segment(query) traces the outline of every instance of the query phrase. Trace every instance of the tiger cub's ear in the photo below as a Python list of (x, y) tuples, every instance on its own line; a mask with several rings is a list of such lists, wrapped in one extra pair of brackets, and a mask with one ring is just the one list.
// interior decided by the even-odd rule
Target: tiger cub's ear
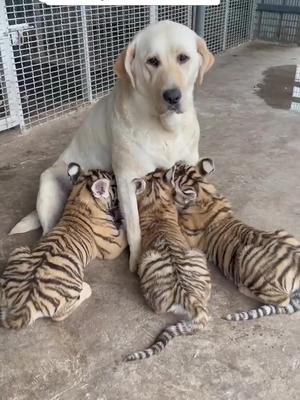
[(200, 160), (197, 165), (199, 169), (200, 174), (203, 176), (209, 175), (210, 174), (215, 170), (214, 161), (210, 158), (204, 158)]
[(73, 185), (74, 184), (77, 182), (77, 181), (81, 173), (81, 168), (79, 164), (71, 162), (72, 163), (69, 163), (67, 170), (68, 175)]
[(146, 181), (142, 178), (136, 178), (132, 180), (133, 185), (134, 183), (135, 191), (136, 195), (139, 195), (145, 191), (146, 185)]
[(94, 182), (91, 188), (92, 193), (95, 198), (100, 198), (107, 199), (109, 196), (110, 181), (108, 179), (102, 178)]

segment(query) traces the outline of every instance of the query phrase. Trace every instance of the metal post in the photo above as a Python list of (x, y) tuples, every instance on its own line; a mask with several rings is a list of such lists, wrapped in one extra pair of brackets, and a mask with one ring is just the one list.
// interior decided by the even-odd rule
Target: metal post
[[(252, 40), (253, 40), (254, 34), (254, 25), (256, 17), (256, 4), (257, 0), (253, 0), (252, 2), (251, 13), (251, 17), (249, 33), (249, 39)], [(260, 14), (261, 16), (261, 13)]]
[(150, 24), (154, 23), (158, 21), (158, 6), (150, 6)]
[(204, 35), (205, 18), (205, 14), (206, 6), (198, 6), (194, 8), (196, 8), (195, 27), (195, 31), (199, 36), (203, 37)]
[(88, 37), (87, 25), (86, 16), (86, 9), (85, 5), (80, 7), (81, 13), (82, 27), (83, 43), (84, 49), (85, 71), (85, 80), (87, 95), (89, 102), (93, 102), (93, 97), (91, 83), (91, 82), (90, 59)]
[(21, 104), (21, 100), (17, 78), (14, 57), (14, 55), (9, 32), (9, 27), (5, 3), (4, 1), (0, 1), (0, 53), (2, 60), (5, 83), (7, 91), (7, 96), (10, 116), (7, 118), (6, 125), (6, 129), (15, 126), (20, 125), (21, 132), (25, 127), (23, 113)]
[(226, 50), (227, 35), (228, 25), (229, 7), (229, 0), (226, 0), (225, 14), (224, 23), (224, 29), (223, 42), (222, 49), (223, 51)]

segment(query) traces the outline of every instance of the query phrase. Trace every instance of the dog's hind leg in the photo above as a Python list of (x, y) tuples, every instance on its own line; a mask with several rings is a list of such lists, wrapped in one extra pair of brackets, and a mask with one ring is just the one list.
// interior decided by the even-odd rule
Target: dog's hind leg
[(62, 161), (59, 161), (42, 173), (40, 179), (40, 184), (36, 207), (39, 219), (43, 230), (43, 234), (45, 234), (51, 230), (57, 223), (61, 216), (67, 199), (71, 189), (71, 184), (68, 177), (66, 164)]

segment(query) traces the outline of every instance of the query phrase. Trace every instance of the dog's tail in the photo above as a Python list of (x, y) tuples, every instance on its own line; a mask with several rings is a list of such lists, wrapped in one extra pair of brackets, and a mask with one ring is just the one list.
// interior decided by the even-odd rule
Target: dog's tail
[(34, 230), (40, 227), (41, 225), (40, 221), (39, 220), (38, 215), (36, 209), (29, 214), (20, 220), (9, 233), (9, 235), (11, 235), (28, 232), (29, 231)]

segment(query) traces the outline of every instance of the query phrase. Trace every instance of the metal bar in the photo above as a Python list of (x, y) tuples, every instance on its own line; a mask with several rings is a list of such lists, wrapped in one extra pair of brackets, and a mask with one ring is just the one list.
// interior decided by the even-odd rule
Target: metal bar
[(258, 4), (256, 10), (259, 11), (263, 12), (280, 13), (284, 13), (295, 14), (300, 15), (300, 6), (279, 5), (268, 4)]
[(150, 24), (153, 23), (157, 22), (158, 20), (158, 6), (149, 6), (150, 8)]
[(81, 6), (80, 9), (81, 12), (82, 30), (83, 39), (85, 63), (85, 75), (83, 81), (85, 82), (87, 94), (88, 101), (91, 102), (93, 101), (92, 87), (91, 80), (90, 56), (90, 55), (88, 39), (87, 22), (86, 17), (86, 6)]
[[(259, 38), (260, 36), (261, 28), (262, 18), (262, 14), (263, 12), (258, 10), (258, 8), (256, 8), (256, 11), (259, 12), (258, 23), (257, 25), (258, 27), (257, 37)], [(260, 0), (262, 1), (261, 5), (264, 5), (264, 0)]]
[[(277, 38), (279, 42), (281, 34), (281, 33), (283, 21), (283, 17), (284, 13), (280, 13), (279, 18), (277, 33)], [(283, 1), (282, 5), (285, 6), (286, 4), (286, 0), (283, 0)]]
[(228, 24), (229, 8), (229, 0), (226, 0), (225, 16), (224, 21), (224, 26), (223, 39), (223, 43), (222, 47), (223, 51), (226, 49), (227, 35)]
[(205, 16), (205, 14), (206, 6), (197, 6), (196, 9), (195, 28), (195, 30), (198, 35), (203, 37), (204, 35)]
[[(251, 19), (249, 33), (249, 39), (252, 40), (253, 40), (254, 35), (254, 31), (255, 13), (255, 9), (257, 0), (253, 0), (252, 2), (251, 13)], [(261, 20), (261, 14), (263, 13), (260, 13), (259, 17)]]
[(19, 89), (17, 78), (13, 51), (9, 33), (9, 25), (7, 16), (5, 2), (0, 0), (0, 50), (3, 66), (4, 77), (6, 86), (10, 117), (7, 120), (7, 128), (15, 126), (20, 125), (21, 132), (25, 126), (21, 103), (21, 99)]

